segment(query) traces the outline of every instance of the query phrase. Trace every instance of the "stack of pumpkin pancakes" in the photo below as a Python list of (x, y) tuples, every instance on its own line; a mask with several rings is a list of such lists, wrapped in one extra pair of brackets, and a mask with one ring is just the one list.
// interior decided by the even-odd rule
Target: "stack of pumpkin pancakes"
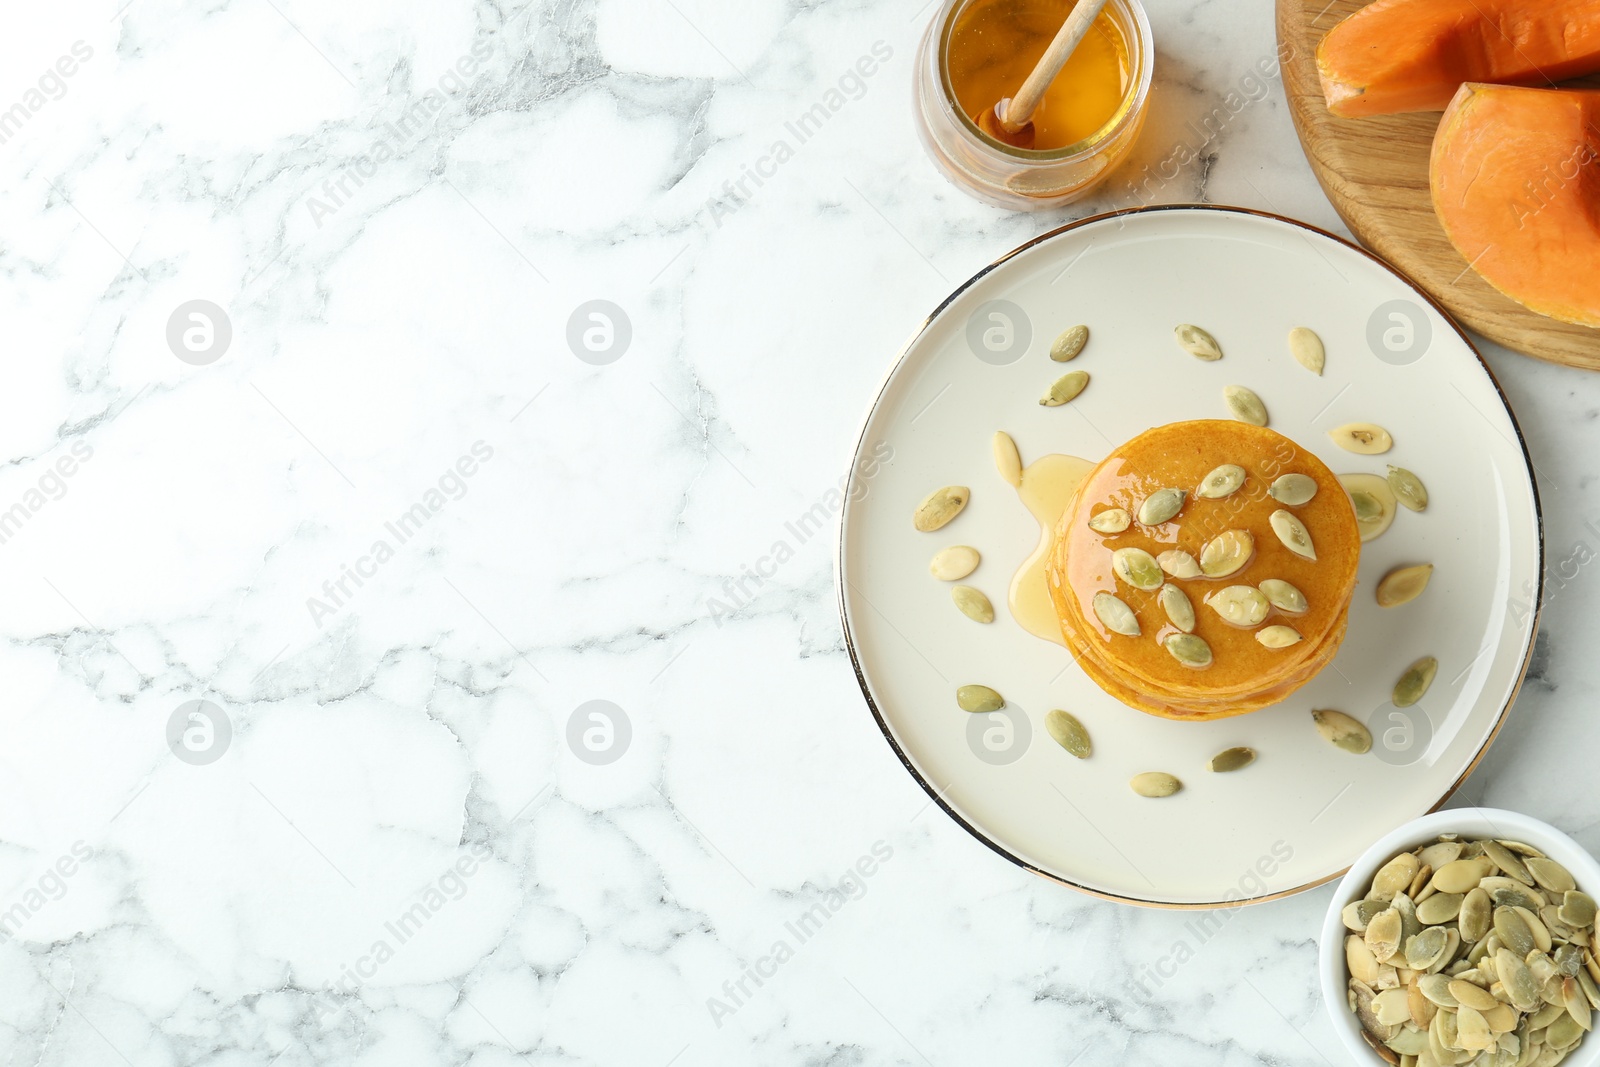
[(1067, 645), (1087, 674), (1108, 693), (1135, 709), (1173, 719), (1204, 720), (1242, 714), (1279, 702), (1309, 681), (1332, 660), (1344, 635), (1359, 562), (1360, 534), (1349, 497), (1336, 476), (1316, 457), (1274, 431), (1236, 421), (1202, 420), (1153, 428), (1116, 449), (1086, 476), (1059, 521), (1046, 579)]

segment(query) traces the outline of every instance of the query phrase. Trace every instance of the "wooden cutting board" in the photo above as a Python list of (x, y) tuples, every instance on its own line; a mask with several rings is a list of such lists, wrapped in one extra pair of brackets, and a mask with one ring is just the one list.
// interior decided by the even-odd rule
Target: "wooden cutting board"
[(1332, 116), (1325, 108), (1315, 61), (1316, 46), (1330, 29), (1367, 3), (1362, 0), (1277, 0), (1277, 32), (1282, 62), (1282, 78), (1296, 130), (1314, 173), (1339, 214), (1361, 242), (1412, 278), (1466, 326), (1510, 348), (1544, 360), (1591, 369), (1600, 369), (1600, 330), (1562, 323), (1527, 310), (1486, 283), (1449, 242), (1430, 204), (1428, 165), (1432, 139), (1441, 115), (1433, 113), (1347, 119)]

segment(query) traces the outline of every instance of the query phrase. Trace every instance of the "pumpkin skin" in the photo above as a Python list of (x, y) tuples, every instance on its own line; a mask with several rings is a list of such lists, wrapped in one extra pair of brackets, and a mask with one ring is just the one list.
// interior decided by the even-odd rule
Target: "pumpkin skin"
[(1448, 237), (1464, 258), (1496, 289), (1535, 312), (1570, 323), (1600, 328), (1600, 91), (1540, 89), (1470, 83), (1462, 86), (1445, 112), (1433, 144), (1430, 165), (1431, 202)]
[(1329, 31), (1317, 49), (1318, 68), (1328, 108), (1335, 116), (1356, 117), (1444, 109), (1464, 81), (1540, 86), (1600, 70), (1600, 0), (1376, 0)]

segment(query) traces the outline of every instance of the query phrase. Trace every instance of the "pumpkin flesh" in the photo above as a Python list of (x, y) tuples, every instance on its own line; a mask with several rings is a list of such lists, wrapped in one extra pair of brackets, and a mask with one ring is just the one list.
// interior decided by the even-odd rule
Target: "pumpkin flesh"
[(1430, 165), (1431, 199), (1445, 232), (1461, 255), (1495, 288), (1531, 310), (1565, 322), (1600, 328), (1600, 91), (1540, 89), (1470, 83), (1462, 86), (1445, 112), (1433, 144)]
[(1377, 0), (1334, 27), (1318, 47), (1318, 67), (1328, 108), (1335, 116), (1356, 117), (1444, 109), (1464, 81), (1542, 86), (1600, 70), (1600, 0)]

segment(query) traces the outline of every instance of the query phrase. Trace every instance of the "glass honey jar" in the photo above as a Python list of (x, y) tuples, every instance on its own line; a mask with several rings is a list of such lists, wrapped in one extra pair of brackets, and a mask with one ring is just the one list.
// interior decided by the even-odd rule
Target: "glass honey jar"
[(1035, 143), (1028, 149), (1013, 147), (991, 136), (978, 126), (981, 113), (1015, 94), (1069, 14), (1076, 0), (945, 0), (922, 39), (916, 58), (914, 104), (919, 135), (931, 157), (960, 188), (982, 199), (1009, 209), (1043, 209), (1067, 203), (1089, 194), (1130, 151), (1145, 119), (1153, 72), (1154, 49), (1149, 23), (1139, 0), (1110, 0), (1045, 94), (1033, 117)]

